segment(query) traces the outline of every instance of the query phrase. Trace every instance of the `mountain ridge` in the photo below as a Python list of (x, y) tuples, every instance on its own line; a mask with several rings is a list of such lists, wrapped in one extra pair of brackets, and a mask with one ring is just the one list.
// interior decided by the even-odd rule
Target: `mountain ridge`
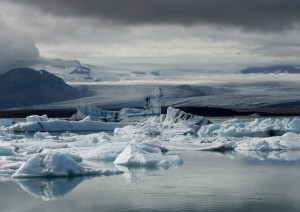
[(272, 65), (274, 66), (260, 67), (251, 67), (244, 69), (239, 72), (242, 74), (269, 74), (273, 73), (278, 74), (283, 73), (300, 74), (300, 65)]
[(0, 76), (0, 109), (28, 106), (33, 105), (40, 104), (44, 104), (75, 99), (83, 97), (87, 94), (67, 84), (60, 78), (46, 71), (42, 70), (37, 71), (33, 69), (29, 68), (16, 68), (18, 69), (13, 69), (1, 75)]

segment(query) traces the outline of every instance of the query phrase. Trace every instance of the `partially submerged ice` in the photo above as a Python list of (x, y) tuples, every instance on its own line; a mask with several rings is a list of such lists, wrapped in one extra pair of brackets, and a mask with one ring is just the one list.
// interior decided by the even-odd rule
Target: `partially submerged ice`
[(37, 154), (32, 157), (21, 166), (12, 176), (15, 178), (20, 178), (43, 177), (67, 177), (89, 175), (106, 175), (119, 174), (123, 171), (113, 170), (102, 170), (85, 167), (81, 165), (71, 157), (66, 154), (58, 152), (54, 152), (50, 152)]
[(90, 117), (91, 120), (95, 121), (114, 122), (120, 121), (119, 116), (119, 112), (117, 111), (110, 111), (104, 110), (95, 106), (81, 104), (76, 107), (77, 111), (77, 113), (72, 116), (71, 119), (72, 120), (82, 120), (86, 118), (86, 117)]
[(191, 114), (172, 107), (168, 107), (167, 114), (162, 114), (157, 117), (151, 117), (134, 126), (127, 126), (123, 128), (116, 128), (114, 131), (115, 134), (123, 135), (130, 134), (143, 134), (150, 135), (173, 134), (196, 134), (200, 127), (207, 124), (208, 120), (204, 117)]
[(162, 91), (160, 87), (157, 87), (156, 89), (152, 91), (148, 96), (147, 94), (144, 98), (145, 104), (145, 114), (153, 114), (160, 115), (161, 113), (161, 101), (163, 97), (163, 95)]
[(82, 120), (86, 118), (86, 117), (90, 117), (90, 120), (97, 121), (111, 122), (130, 121), (138, 121), (148, 116), (159, 116), (161, 113), (161, 102), (163, 95), (161, 88), (157, 87), (154, 91), (144, 97), (145, 106), (143, 111), (142, 109), (124, 108), (119, 111), (112, 111), (104, 110), (95, 106), (91, 105), (86, 105), (82, 104), (76, 107), (77, 113), (72, 116), (70, 120)]
[(29, 122), (34, 122), (43, 121), (47, 121), (49, 120), (46, 114), (45, 114), (41, 116), (37, 115), (31, 115), (26, 117), (26, 121)]
[(261, 137), (280, 136), (288, 132), (300, 133), (300, 119), (297, 117), (291, 120), (287, 118), (281, 119), (283, 120), (277, 119), (272, 119), (270, 118), (259, 121), (257, 118), (253, 121), (248, 122), (244, 122), (239, 119), (233, 119), (225, 121), (220, 124), (215, 124), (203, 125), (198, 132), (199, 137), (206, 137), (208, 136), (213, 137), (217, 136), (218, 137)]
[(168, 167), (172, 165), (180, 165), (184, 162), (183, 161), (178, 155), (162, 155), (161, 151), (159, 148), (151, 147), (147, 145), (141, 145), (139, 146), (135, 144), (129, 144), (119, 156), (115, 159), (114, 163), (118, 165), (135, 166), (145, 166), (149, 167), (162, 166)]
[(94, 121), (87, 119), (86, 119), (79, 121), (72, 121), (57, 119), (49, 119), (48, 121), (24, 122), (20, 122), (13, 125), (8, 128), (10, 131), (19, 132), (54, 132), (77, 131), (111, 131), (115, 129), (117, 127), (123, 127), (127, 125), (128, 125), (128, 123), (122, 122), (112, 122)]

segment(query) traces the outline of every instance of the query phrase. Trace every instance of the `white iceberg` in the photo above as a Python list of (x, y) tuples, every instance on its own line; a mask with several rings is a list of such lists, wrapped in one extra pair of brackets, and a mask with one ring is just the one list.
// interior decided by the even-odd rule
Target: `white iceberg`
[(163, 114), (159, 116), (154, 116), (144, 120), (140, 123), (134, 125), (130, 125), (123, 128), (116, 128), (114, 131), (115, 134), (120, 135), (125, 135), (132, 136), (132, 134), (156, 135), (167, 134), (165, 135), (184, 134), (184, 135), (191, 134), (196, 134), (200, 127), (207, 124), (208, 120), (204, 117), (190, 114), (175, 108), (169, 107), (167, 110), (167, 114)]
[(0, 156), (13, 156), (15, 155), (14, 148), (11, 146), (7, 146), (1, 145), (0, 148)]
[(87, 175), (106, 175), (119, 174), (123, 172), (116, 170), (102, 170), (90, 168), (85, 167), (81, 165), (66, 154), (57, 152), (48, 152), (44, 154), (37, 154), (32, 157), (19, 168), (12, 176), (15, 178), (21, 178), (44, 177), (67, 177)]
[(151, 147), (147, 145), (144, 145), (138, 146), (134, 144), (129, 144), (119, 156), (115, 159), (114, 164), (120, 165), (133, 166), (146, 166), (148, 167), (163, 166), (167, 167), (173, 165), (180, 165), (184, 162), (183, 161), (178, 155), (164, 155), (162, 154), (160, 149), (158, 148)]
[(46, 114), (45, 114), (41, 116), (37, 115), (31, 115), (26, 117), (26, 121), (29, 122), (34, 122), (43, 121), (47, 121), (49, 120)]
[(92, 121), (88, 120), (76, 121), (71, 121), (56, 119), (51, 119), (47, 121), (21, 122), (17, 123), (12, 126), (11, 125), (8, 129), (15, 132), (54, 132), (77, 131), (112, 131), (116, 128), (119, 127), (123, 127), (128, 125), (128, 123), (122, 122), (112, 122)]
[(205, 136), (218, 137), (261, 137), (280, 136), (288, 132), (292, 132), (299, 133), (300, 131), (300, 118), (294, 118), (291, 122), (289, 119), (285, 118), (281, 120), (279, 119), (275, 119), (267, 118), (269, 119), (264, 119), (260, 121), (256, 119), (250, 122), (243, 122), (238, 119), (233, 119), (222, 122), (224, 123), (218, 124), (203, 125), (198, 132), (199, 137), (207, 137)]
[(90, 120), (95, 121), (113, 122), (120, 121), (119, 118), (119, 111), (110, 111), (104, 110), (95, 106), (91, 105), (87, 105), (81, 104), (76, 107), (77, 111), (77, 113), (72, 116), (71, 119), (72, 120), (82, 120), (86, 118), (87, 117), (89, 117)]

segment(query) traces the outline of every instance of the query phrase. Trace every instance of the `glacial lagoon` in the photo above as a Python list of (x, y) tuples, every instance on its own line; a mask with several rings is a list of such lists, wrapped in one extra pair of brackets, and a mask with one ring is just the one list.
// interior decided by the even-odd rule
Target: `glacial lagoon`
[(300, 151), (277, 151), (261, 152), (257, 151), (235, 152), (213, 152), (191, 151), (174, 152), (180, 155), (184, 162), (182, 165), (162, 168), (148, 168), (134, 167), (130, 168), (123, 166), (114, 167), (113, 163), (95, 162), (100, 168), (116, 168), (124, 171), (124, 174), (109, 176), (83, 177), (45, 179), (40, 178), (26, 179), (13, 179), (9, 177), (2, 177), (0, 181), (0, 211), (16, 211), (29, 212), (41, 211), (45, 212), (52, 211), (163, 211), (300, 211)]

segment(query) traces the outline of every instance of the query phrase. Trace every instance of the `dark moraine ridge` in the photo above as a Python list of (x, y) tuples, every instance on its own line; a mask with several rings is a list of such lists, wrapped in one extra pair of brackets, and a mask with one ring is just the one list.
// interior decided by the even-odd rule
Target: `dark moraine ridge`
[[(258, 113), (263, 116), (295, 116), (300, 114), (300, 109), (294, 109), (284, 110), (281, 108), (271, 108), (244, 110), (241, 111), (237, 110), (220, 108), (204, 107), (176, 107), (186, 112), (191, 113), (196, 115), (216, 117), (224, 117), (243, 116), (247, 116), (256, 113)], [(0, 118), (24, 118), (27, 116), (35, 114), (40, 115), (46, 114), (50, 117), (67, 118), (71, 116), (77, 112), (75, 108), (51, 109), (26, 109), (6, 110), (0, 111)], [(162, 107), (162, 113), (166, 113), (168, 107)], [(108, 109), (109, 110), (117, 111), (122, 108), (116, 108), (112, 109)]]

